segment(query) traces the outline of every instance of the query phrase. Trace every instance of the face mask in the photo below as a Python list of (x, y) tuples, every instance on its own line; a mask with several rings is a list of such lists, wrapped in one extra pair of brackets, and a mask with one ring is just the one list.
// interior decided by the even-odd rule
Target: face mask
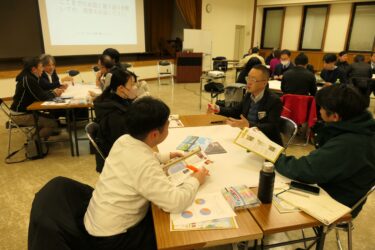
[(281, 64), (284, 65), (284, 66), (289, 64), (289, 63), (288, 59), (287, 61), (281, 61)]

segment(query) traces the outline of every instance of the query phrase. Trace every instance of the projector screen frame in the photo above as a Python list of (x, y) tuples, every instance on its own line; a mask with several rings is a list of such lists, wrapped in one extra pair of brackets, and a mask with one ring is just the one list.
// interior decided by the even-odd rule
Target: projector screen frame
[(104, 49), (109, 48), (114, 48), (118, 50), (121, 54), (130, 53), (145, 53), (145, 31), (144, 8), (144, 0), (135, 0), (136, 8), (136, 21), (137, 25), (136, 29), (137, 33), (137, 45), (121, 45), (117, 44), (93, 45), (51, 45), (50, 33), (48, 23), (48, 19), (46, 7), (46, 0), (38, 0), (38, 4), (40, 17), (40, 21), (42, 33), (43, 41), (44, 52), (56, 56), (66, 56), (87, 55), (91, 55), (100, 54)]

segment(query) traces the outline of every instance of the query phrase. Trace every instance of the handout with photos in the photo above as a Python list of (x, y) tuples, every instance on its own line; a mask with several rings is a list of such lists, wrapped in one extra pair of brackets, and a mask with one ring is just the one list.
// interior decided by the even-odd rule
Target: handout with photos
[(266, 136), (256, 127), (249, 128), (245, 128), (241, 130), (234, 142), (236, 144), (248, 150), (257, 154), (274, 163), (278, 158), (284, 149), (283, 147), (272, 141)]

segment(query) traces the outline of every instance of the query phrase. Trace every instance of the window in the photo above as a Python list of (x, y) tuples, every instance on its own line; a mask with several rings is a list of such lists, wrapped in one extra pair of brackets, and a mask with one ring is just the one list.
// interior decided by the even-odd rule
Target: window
[(299, 50), (322, 50), (324, 37), (325, 37), (325, 32), (327, 19), (329, 8), (326, 4), (325, 6), (320, 5), (318, 6), (305, 6), (304, 9), (302, 28), (300, 37)]
[(369, 52), (374, 49), (375, 41), (375, 3), (362, 3), (360, 4), (354, 4), (351, 22), (350, 24), (349, 37), (347, 45), (347, 50), (351, 51), (360, 52)]
[(284, 13), (285, 9), (283, 8), (266, 8), (264, 9), (263, 18), (262, 34), (261, 41), (261, 48), (267, 49), (274, 48), (280, 48), (281, 44), (281, 39), (283, 27), (284, 17)]

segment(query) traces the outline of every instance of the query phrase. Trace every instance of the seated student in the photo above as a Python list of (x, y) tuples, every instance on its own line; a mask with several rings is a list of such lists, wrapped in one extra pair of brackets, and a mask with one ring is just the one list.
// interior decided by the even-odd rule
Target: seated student
[(337, 58), (335, 54), (329, 53), (330, 54), (325, 54), (323, 58), (323, 70), (321, 71), (320, 76), (323, 80), (324, 82), (324, 86), (329, 86), (335, 84), (339, 81), (341, 83), (347, 83), (346, 77), (343, 72), (339, 70), (337, 66), (335, 66), (335, 64), (337, 60)]
[(181, 212), (194, 201), (199, 186), (205, 182), (205, 178), (208, 174), (207, 170), (203, 168), (186, 179), (183, 184), (177, 187), (170, 182), (163, 170), (160, 163), (181, 155), (177, 152), (165, 154), (156, 154), (153, 149), (167, 138), (169, 123), (168, 119), (170, 111), (167, 105), (160, 100), (149, 97), (144, 97), (134, 102), (128, 110), (127, 123), (129, 134), (121, 136), (114, 144), (106, 161), (104, 169), (99, 178), (84, 217), (84, 224), (87, 231), (92, 236), (92, 244), (98, 249), (156, 249), (156, 245), (150, 205), (151, 202), (165, 211), (175, 213)]
[(242, 128), (245, 127), (257, 127), (274, 142), (282, 145), (279, 126), (280, 122), (280, 116), (282, 108), (282, 104), (280, 98), (271, 92), (268, 88), (269, 72), (268, 68), (263, 65), (255, 65), (248, 74), (247, 93), (240, 104), (234, 107), (220, 107), (216, 105), (209, 105), (208, 109), (208, 113), (214, 113), (230, 117), (227, 122), (230, 126)]
[(69, 85), (63, 82), (69, 81), (73, 81), (73, 78), (69, 76), (63, 77), (60, 83), (60, 80), (56, 72), (55, 66), (56, 64), (54, 57), (48, 54), (42, 54), (40, 57), (44, 70), (39, 80), (39, 83), (42, 89), (47, 90), (52, 90), (56, 88), (61, 88), (66, 89)]
[(349, 67), (347, 73), (349, 80), (349, 82), (352, 82), (353, 78), (368, 80), (372, 78), (372, 73), (371, 66), (367, 63), (364, 62), (364, 56), (362, 55), (357, 55), (354, 57), (354, 61)]
[(271, 60), (277, 57), (278, 56), (274, 53), (277, 51), (279, 51), (279, 52), (281, 51), (276, 48), (273, 48), (272, 52), (266, 57), (265, 61), (266, 65), (270, 65)]
[(250, 70), (256, 65), (262, 64), (260, 60), (256, 57), (253, 57), (247, 62), (244, 69), (242, 69), (236, 81), (236, 83), (241, 83), (246, 84), (247, 82), (245, 78), (247, 77)]
[[(95, 121), (99, 124), (99, 129), (96, 140), (98, 145), (105, 157), (107, 157), (114, 142), (121, 136), (128, 132), (126, 124), (125, 117), (127, 110), (133, 101), (137, 97), (136, 76), (130, 72), (117, 69), (113, 71), (110, 84), (103, 92), (103, 93), (94, 100), (94, 107), (96, 115)], [(96, 153), (96, 169), (98, 173), (102, 172), (104, 162), (100, 155)]]
[[(63, 89), (57, 89), (46, 91), (41, 88), (39, 84), (39, 80), (43, 70), (42, 64), (39, 58), (25, 58), (23, 64), (24, 62), (23, 70), (17, 75), (16, 80), (17, 81), (15, 93), (13, 97), (13, 102), (10, 108), (13, 115), (13, 118), (18, 125), (29, 126), (34, 126), (34, 121), (33, 114), (26, 110), (28, 106), (37, 101), (45, 101), (50, 100), (57, 96), (59, 96), (63, 93)], [(38, 121), (38, 125), (40, 130), (39, 133), (40, 137), (45, 138), (57, 132), (57, 122), (53, 119), (46, 115), (40, 114)]]
[(288, 70), (294, 67), (293, 63), (291, 63), (291, 58), (290, 60), (291, 54), (292, 53), (288, 50), (282, 50), (280, 54), (280, 64), (276, 65), (273, 77), (276, 80), (281, 80), (283, 76), (284, 73)]
[(275, 71), (277, 65), (281, 63), (280, 56), (281, 56), (281, 52), (280, 50), (276, 50), (275, 52), (274, 50), (274, 58), (271, 59), (269, 64), (270, 66), (269, 70), (270, 68), (271, 75), (273, 75)]
[(123, 70), (125, 70), (131, 65), (123, 64), (120, 61), (120, 55), (119, 51), (113, 48), (108, 48), (103, 51), (102, 55), (106, 55), (110, 57), (112, 61), (113, 64), (117, 67)]
[(251, 53), (252, 54), (248, 55), (239, 61), (239, 66), (244, 67), (250, 59), (255, 57), (259, 59), (264, 66), (265, 64), (265, 62), (263, 57), (259, 55), (259, 49), (256, 47), (255, 47), (251, 49)]
[(281, 89), (284, 94), (310, 95), (314, 96), (317, 90), (316, 79), (314, 75), (310, 71), (305, 68), (308, 63), (308, 57), (304, 53), (300, 53), (295, 59), (295, 64), (296, 66), (284, 73), (281, 83)]
[(375, 52), (373, 52), (372, 51), (371, 56), (369, 63), (371, 67), (372, 73), (373, 74), (375, 74)]
[[(327, 192), (332, 198), (345, 205), (351, 207), (360, 199), (364, 196), (375, 183), (375, 121), (370, 113), (366, 109), (366, 101), (356, 89), (350, 86), (342, 85), (344, 86), (335, 85), (320, 89), (316, 96), (317, 103), (321, 108), (320, 110), (321, 116), (325, 123), (324, 126), (317, 130), (316, 145), (317, 149), (311, 152), (309, 155), (298, 158), (291, 156), (282, 155), (275, 163), (276, 170), (281, 174), (289, 178), (306, 183), (316, 183)], [(361, 209), (361, 206), (351, 214), (355, 217)]]
[(112, 59), (107, 55), (101, 55), (98, 60), (99, 71), (96, 74), (96, 86), (100, 88), (103, 92), (109, 85), (111, 80), (111, 70), (113, 70), (117, 68), (114, 63)]
[(338, 68), (342, 73), (342, 74), (346, 76), (350, 65), (348, 62), (348, 58), (347, 53), (346, 51), (341, 51), (338, 55), (338, 59), (336, 63), (336, 65)]

